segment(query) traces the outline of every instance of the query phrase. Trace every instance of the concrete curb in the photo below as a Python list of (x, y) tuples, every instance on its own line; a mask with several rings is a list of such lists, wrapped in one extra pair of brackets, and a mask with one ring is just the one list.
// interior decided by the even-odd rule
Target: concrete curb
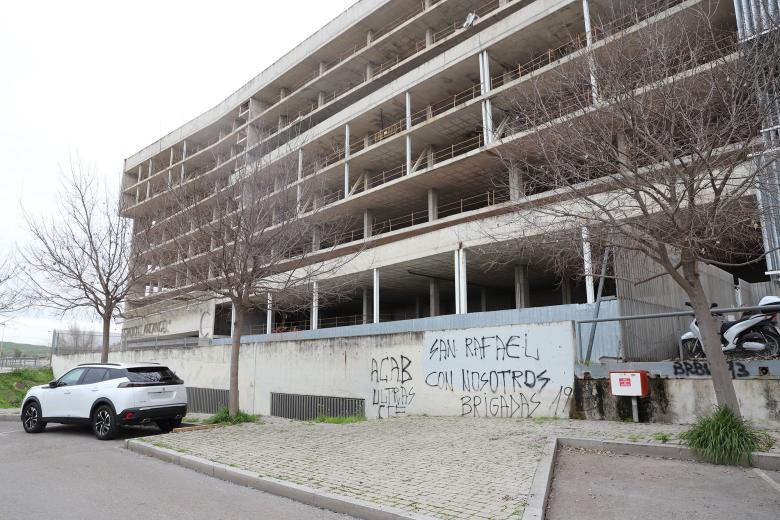
[(546, 444), (534, 475), (526, 506), (523, 513), (522, 520), (544, 520), (554, 471), (555, 461), (559, 445), (557, 438), (553, 437)]
[[(701, 462), (708, 462), (694, 454), (692, 450), (686, 446), (646, 443), (636, 443), (578, 438), (557, 438), (558, 447), (564, 446), (576, 448), (609, 451), (617, 454), (654, 457), (682, 460), (691, 460)], [(774, 471), (780, 470), (780, 455), (760, 452), (752, 452), (750, 467)]]
[(259, 476), (255, 473), (225, 465), (157, 446), (136, 439), (129, 439), (124, 442), (127, 449), (136, 453), (156, 458), (163, 461), (175, 464), (218, 479), (291, 499), (302, 503), (367, 520), (433, 520), (432, 517), (410, 513), (398, 509), (340, 495), (276, 479)]
[(0, 422), (19, 422), (21, 421), (20, 414), (0, 414)]

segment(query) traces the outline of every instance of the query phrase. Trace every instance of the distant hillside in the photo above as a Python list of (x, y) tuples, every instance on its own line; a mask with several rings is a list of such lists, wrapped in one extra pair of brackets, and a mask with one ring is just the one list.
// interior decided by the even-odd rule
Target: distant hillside
[(2, 353), (3, 357), (12, 357), (16, 349), (21, 351), (23, 357), (39, 356), (48, 356), (50, 352), (49, 346), (26, 344), (5, 341), (7, 342), (2, 342)]

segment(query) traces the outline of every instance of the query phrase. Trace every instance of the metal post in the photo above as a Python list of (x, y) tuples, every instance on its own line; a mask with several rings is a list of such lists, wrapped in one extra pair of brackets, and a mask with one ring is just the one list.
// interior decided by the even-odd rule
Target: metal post
[(594, 292), (594, 286), (593, 267), (591, 245), (589, 238), (589, 232), (587, 227), (583, 226), (581, 230), (582, 242), (585, 276), (587, 300), (587, 303), (594, 303), (595, 299)]
[(266, 334), (271, 334), (273, 329), (273, 298), (272, 293), (269, 292), (267, 295), (267, 300), (266, 323)]
[[(604, 251), (602, 262), (601, 273), (600, 275), (594, 312), (594, 319), (597, 319), (599, 315), (602, 298), (604, 283), (608, 263), (609, 251), (608, 246)], [(591, 357), (593, 345), (596, 331), (597, 323), (592, 323), (590, 333), (585, 363), (589, 365)]]
[(311, 319), (311, 330), (317, 330), (319, 322), (318, 287), (318, 282), (314, 281), (312, 284), (312, 296)]
[(638, 406), (638, 401), (636, 396), (632, 397), (632, 411), (633, 421), (636, 423), (640, 422), (639, 421)]

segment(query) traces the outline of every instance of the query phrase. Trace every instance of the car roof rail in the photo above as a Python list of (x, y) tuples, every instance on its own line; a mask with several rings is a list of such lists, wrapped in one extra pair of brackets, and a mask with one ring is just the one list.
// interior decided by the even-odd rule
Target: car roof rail
[(76, 366), (80, 366), (95, 365), (102, 366), (106, 366), (104, 365), (113, 366), (122, 366), (118, 363), (82, 363)]

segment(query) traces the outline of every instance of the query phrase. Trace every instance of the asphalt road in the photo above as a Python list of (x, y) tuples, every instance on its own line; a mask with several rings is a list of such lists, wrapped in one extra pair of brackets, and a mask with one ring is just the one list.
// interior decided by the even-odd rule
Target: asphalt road
[(122, 448), (122, 439), (144, 436), (157, 433), (152, 427), (124, 430), (119, 440), (101, 442), (96, 440), (89, 429), (72, 426), (48, 425), (44, 433), (33, 435), (24, 433), (20, 422), (0, 422), (0, 517), (4, 520), (24, 520), (39, 518), (63, 520), (126, 519), (152, 518), (157, 519), (332, 519), (346, 520), (350, 518), (283, 498), (218, 480), (183, 468), (129, 452)]

